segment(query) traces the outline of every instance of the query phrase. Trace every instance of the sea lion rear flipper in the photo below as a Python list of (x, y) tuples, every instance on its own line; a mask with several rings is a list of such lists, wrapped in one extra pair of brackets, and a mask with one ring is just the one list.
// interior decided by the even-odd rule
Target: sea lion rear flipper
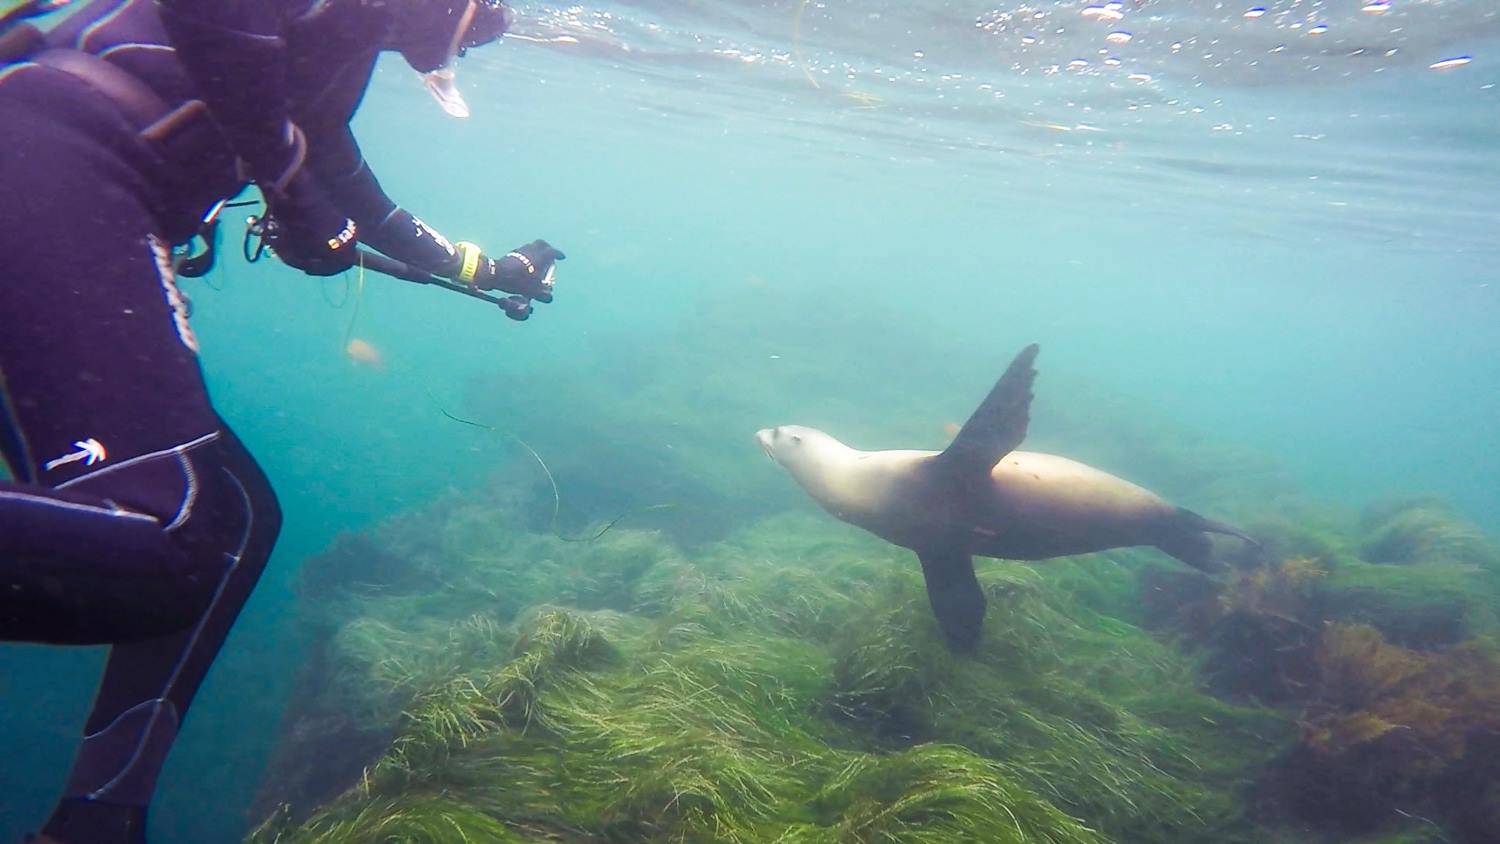
[(1215, 558), (1215, 547), (1207, 534), (1221, 534), (1235, 537), (1246, 543), (1252, 551), (1251, 557), (1257, 556), (1263, 549), (1262, 544), (1252, 536), (1228, 524), (1206, 518), (1187, 509), (1178, 509), (1174, 516), (1165, 522), (1164, 531), (1154, 544), (1161, 550), (1178, 560), (1202, 571), (1211, 573), (1221, 571), (1226, 567), (1224, 562)]
[(979, 638), (986, 607), (986, 600), (974, 572), (972, 557), (965, 552), (940, 549), (928, 549), (917, 552), (924, 574), (931, 608), (952, 650), (971, 651)]
[(1032, 365), (1039, 350), (1038, 344), (1030, 344), (1018, 354), (984, 400), (960, 430), (946, 450), (934, 458), (934, 464), (951, 474), (987, 476), (1000, 459), (1020, 445), (1026, 435), (1033, 384), (1036, 372)]

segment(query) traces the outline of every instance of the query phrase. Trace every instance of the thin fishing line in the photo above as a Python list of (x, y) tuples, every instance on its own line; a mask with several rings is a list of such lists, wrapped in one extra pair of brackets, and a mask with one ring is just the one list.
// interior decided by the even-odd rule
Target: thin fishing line
[[(548, 531), (558, 538), (567, 541), (575, 541), (561, 536), (556, 527), (560, 509), (560, 493), (554, 476), (541, 456), (527, 443), (516, 434), (507, 434), (527, 450), (541, 467), (549, 481), (554, 499), (554, 507)], [(444, 416), (460, 423), (498, 433), (503, 433), (493, 426), (459, 417), (446, 410), (426, 386), (422, 388)]]
[[(199, 278), (207, 288), (216, 292), (222, 292), (228, 279), (228, 273), (227, 262), (220, 260), (215, 260), (214, 264), (210, 272)], [(218, 276), (221, 280), (216, 282), (209, 279)]]
[(811, 0), (801, 0), (793, 20), (792, 42), (794, 58), (807, 79), (814, 89), (821, 89), (821, 85), (817, 81), (803, 60), (801, 54), (801, 25), (804, 13)]
[[(817, 80), (810, 68), (810, 63), (804, 60), (801, 51), (801, 30), (805, 11), (813, 0), (801, 0), (793, 18), (791, 35), (792, 55), (794, 62), (814, 89), (821, 90), (822, 86)], [(840, 90), (840, 94), (859, 103), (853, 107), (862, 110), (874, 110), (883, 106), (883, 102), (878, 95), (860, 91), (849, 84)]]
[(549, 534), (564, 542), (590, 543), (600, 538), (619, 522), (629, 516), (676, 507), (675, 502), (653, 504), (623, 513), (611, 520), (596, 532), (587, 537), (571, 537), (563, 536), (557, 527), (560, 511), (560, 492), (555, 477), (541, 455), (524, 440), (514, 433), (504, 432), (493, 426), (456, 416), (445, 409), (428, 388), (424, 385), (424, 392), (442, 414), (449, 419), (466, 425), (504, 434), (519, 443), (534, 459), (544, 472), (549, 482), (554, 500), (554, 506), (549, 525)]
[(363, 252), (359, 252), (359, 257), (357, 281), (355, 289), (353, 310), (347, 325), (342, 347), (347, 352), (359, 314), (365, 282), (366, 272)]

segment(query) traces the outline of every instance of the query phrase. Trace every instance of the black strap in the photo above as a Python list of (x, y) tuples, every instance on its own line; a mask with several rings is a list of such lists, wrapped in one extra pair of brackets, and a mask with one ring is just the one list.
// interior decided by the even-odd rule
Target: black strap
[(34, 55), (29, 59), (37, 64), (67, 73), (109, 100), (144, 140), (157, 144), (165, 144), (170, 137), (194, 118), (207, 111), (202, 100), (190, 100), (175, 107), (170, 106), (145, 82), (101, 57), (75, 49), (51, 48)]
[(52, 48), (36, 54), (30, 61), (70, 74), (111, 101), (137, 131), (143, 131), (173, 111), (159, 95), (140, 79), (100, 57), (76, 49)]

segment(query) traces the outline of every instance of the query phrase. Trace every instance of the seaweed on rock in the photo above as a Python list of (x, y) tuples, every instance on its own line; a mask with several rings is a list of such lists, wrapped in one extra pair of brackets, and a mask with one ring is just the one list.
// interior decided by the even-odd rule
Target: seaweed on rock
[[(919, 573), (905, 553), (817, 520), (779, 516), (686, 559), (660, 547), (625, 592), (633, 603), (623, 612), (543, 603), (517, 616), (508, 655), (490, 660), (458, 659), (409, 696), (391, 747), (344, 796), (298, 827), (294, 817), (260, 832), (257, 843), (332, 828), (375, 807), (439, 798), (484, 812), (513, 832), (622, 841), (843, 842), (967, 840), (1065, 842), (1251, 840), (1239, 793), (1289, 728), (1276, 717), (1222, 704), (1195, 690), (1189, 661), (1136, 627), (1071, 600), (1083, 560), (1041, 568), (996, 564), (982, 572), (993, 610), (977, 659), (955, 657), (943, 646), (927, 609)], [(518, 540), (481, 565), (516, 570), (515, 554), (534, 559), (538, 545)], [(476, 571), (461, 581), (471, 590), (490, 577)], [(412, 606), (365, 604), (368, 612)], [(422, 653), (425, 646), (406, 641), (401, 650)], [(584, 595), (560, 580), (556, 591)]]
[(1500, 634), (1500, 548), (1471, 524), (1465, 523), (1436, 500), (1418, 499), (1368, 509), (1361, 520), (1360, 558), (1366, 563), (1342, 566), (1331, 581), (1331, 617), (1375, 625), (1388, 638), (1408, 646), (1431, 647)]
[(1194, 574), (1160, 570), (1147, 571), (1141, 594), (1165, 625), (1179, 629), (1206, 654), (1203, 673), (1216, 692), (1244, 700), (1282, 704), (1306, 698), (1318, 674), (1314, 656), (1326, 621), (1373, 626), (1390, 642), (1413, 648), (1441, 648), (1476, 639), (1490, 639), (1500, 633), (1500, 554), (1478, 531), (1429, 501), (1418, 504), (1370, 509), (1358, 526), (1342, 531), (1332, 525), (1274, 525), (1269, 532), (1270, 543), (1282, 556), (1275, 564), (1236, 573), (1221, 586)]
[(1401, 501), (1368, 508), (1361, 520), (1362, 536), (1359, 549), (1360, 556), (1369, 562), (1406, 564), (1419, 563), (1454, 563), (1482, 567), (1500, 574), (1500, 549), (1477, 528), (1461, 521), (1439, 500), (1427, 498)]
[(1362, 625), (1330, 624), (1323, 632), (1316, 652), (1320, 679), (1303, 707), (1301, 744), (1272, 770), (1264, 784), (1267, 794), (1299, 816), (1334, 828), (1366, 832), (1401, 826), (1412, 817), (1435, 817), (1444, 820), (1462, 842), (1489, 842), (1500, 825), (1500, 704), (1500, 652), (1479, 643), (1431, 652), (1410, 650), (1387, 642), (1376, 629)]
[[(650, 534), (621, 528), (588, 545), (520, 532), (485, 508), (446, 500), (427, 513), (394, 519), (374, 530), (372, 539), (362, 544), (340, 543), (333, 552), (340, 565), (349, 547), (378, 547), (403, 558), (424, 584), (420, 589), (387, 591), (329, 585), (307, 601), (301, 622), (320, 634), (302, 676), (297, 705), (283, 715), (282, 740), (255, 803), (263, 815), (286, 803), (293, 818), (303, 818), (314, 804), (347, 787), (398, 733), (404, 717), (420, 696), (460, 676), (506, 664), (511, 657), (517, 617), (552, 600), (590, 607), (627, 607), (636, 578), (673, 551)], [(314, 557), (304, 568), (316, 571), (325, 561)], [(345, 758), (336, 769), (329, 760)]]
[(980, 841), (1010, 844), (1089, 844), (1105, 841), (1101, 836), (1043, 799), (1011, 771), (962, 747), (927, 743), (889, 756), (859, 756), (833, 777), (820, 792), (815, 802), (822, 814), (835, 821), (822, 828), (813, 840), (848, 842), (901, 842), (941, 844), (957, 841)]
[(297, 829), (281, 829), (286, 819), (274, 815), (251, 835), (251, 840), (262, 840), (276, 844), (348, 844), (352, 842), (400, 842), (404, 844), (449, 844), (458, 841), (468, 844), (519, 844), (532, 839), (515, 832), (489, 814), (472, 806), (440, 796), (422, 795), (413, 798), (352, 801), (337, 810), (323, 813)]
[(915, 576), (904, 606), (877, 614), (881, 622), (861, 628), (840, 649), (833, 703), (839, 713), (860, 723), (863, 733), (894, 743), (931, 740), (957, 743), (1009, 766), (1016, 778), (1108, 835), (1123, 840), (1228, 840), (1238, 824), (1238, 793), (1290, 731), (1280, 718), (1215, 701), (1197, 690), (1189, 661), (1135, 626), (1077, 605), (1049, 574), (1066, 583), (1069, 560), (1041, 570), (1005, 565), (991, 566), (980, 575), (990, 598), (990, 615), (975, 659), (953, 658), (932, 628)]

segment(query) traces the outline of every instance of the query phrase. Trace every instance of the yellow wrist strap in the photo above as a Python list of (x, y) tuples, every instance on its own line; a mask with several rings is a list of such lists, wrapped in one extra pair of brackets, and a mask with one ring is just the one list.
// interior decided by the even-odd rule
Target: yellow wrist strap
[(481, 250), (476, 244), (469, 242), (457, 242), (454, 247), (459, 251), (461, 262), (461, 267), (456, 280), (466, 284), (472, 284), (476, 276), (481, 256)]

